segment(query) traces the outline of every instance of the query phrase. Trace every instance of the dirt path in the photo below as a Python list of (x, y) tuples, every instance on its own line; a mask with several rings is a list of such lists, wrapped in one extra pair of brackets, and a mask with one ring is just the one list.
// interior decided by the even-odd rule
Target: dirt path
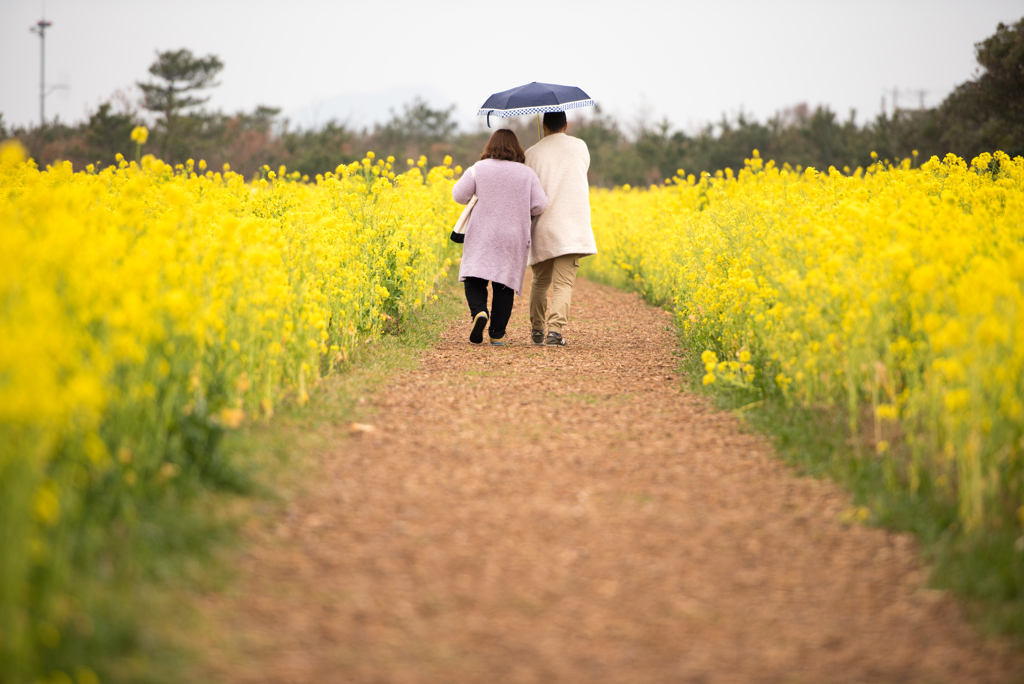
[(578, 283), (567, 350), (530, 346), (525, 300), (517, 300), (507, 348), (473, 347), (467, 343), (468, 317), (454, 322), (418, 371), (399, 376), (374, 398), (366, 420), (378, 429), (340, 441), (322, 455), (322, 468), (276, 529), (257, 532), (245, 557), (241, 587), (233, 598), (217, 598), (212, 610), (231, 644), (212, 658), (213, 676), (227, 682), (708, 682), (1005, 682), (1024, 671), (1024, 658), (978, 641), (948, 596), (926, 589), (911, 538), (838, 522), (850, 499), (829, 482), (795, 477), (773, 457), (765, 440), (741, 432), (735, 419), (678, 390), (669, 317), (631, 295), (586, 282)]

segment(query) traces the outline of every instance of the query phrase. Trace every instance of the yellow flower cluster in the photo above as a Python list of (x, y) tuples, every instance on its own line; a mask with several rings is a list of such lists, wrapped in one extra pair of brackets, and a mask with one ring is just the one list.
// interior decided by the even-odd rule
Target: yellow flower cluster
[(0, 368), (0, 658), (29, 650), (38, 633), (60, 634), (73, 615), (47, 616), (48, 598), (26, 588), (34, 567), (62, 567), (67, 561), (68, 533), (88, 512), (81, 508), (107, 490), (119, 490), (128, 512), (134, 497), (149, 497), (183, 473), (203, 469), (209, 456), (205, 434), (240, 424), (247, 417), (270, 416), (283, 398), (303, 404), (319, 379), (364, 343), (434, 297), (434, 286), (449, 268), (447, 235), (461, 208), (451, 201), (452, 168), (415, 166), (396, 176), (391, 159), (374, 161), (373, 156), (310, 180), (283, 167), (250, 184), (233, 172), (216, 173), (192, 162), (172, 167), (147, 155), (140, 165), (120, 160), (119, 166), (75, 172), (67, 162), (41, 172), (15, 143), (0, 149)]
[[(594, 228), (601, 254), (584, 262), (584, 274), (640, 290), (650, 301), (673, 306), (688, 345), (704, 352), (705, 384), (724, 389), (743, 386), (782, 394), (807, 406), (837, 405), (849, 412), (851, 429), (860, 429), (861, 413), (871, 409), (877, 453), (885, 455), (891, 485), (917, 491), (923, 486), (956, 502), (962, 524), (970, 531), (991, 525), (1024, 524), (1024, 158), (984, 154), (968, 164), (953, 155), (912, 168), (910, 160), (896, 166), (879, 162), (866, 169), (821, 172), (765, 163), (755, 151), (742, 170), (695, 177), (681, 171), (664, 185), (643, 189), (594, 190), (592, 198)], [(901, 443), (898, 455), (891, 449), (890, 434)]]
[(149, 131), (145, 126), (136, 126), (132, 131), (130, 135), (131, 140), (138, 145), (143, 145), (147, 142)]

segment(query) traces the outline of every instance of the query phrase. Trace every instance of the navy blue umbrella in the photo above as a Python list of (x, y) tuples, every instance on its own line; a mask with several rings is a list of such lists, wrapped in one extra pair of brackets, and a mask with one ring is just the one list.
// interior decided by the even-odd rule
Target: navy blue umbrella
[(504, 118), (529, 114), (562, 111), (595, 105), (594, 101), (579, 87), (532, 82), (528, 84), (497, 93), (490, 96), (477, 112), (479, 116), (487, 115), (487, 124), (490, 128), (489, 120), (491, 115)]

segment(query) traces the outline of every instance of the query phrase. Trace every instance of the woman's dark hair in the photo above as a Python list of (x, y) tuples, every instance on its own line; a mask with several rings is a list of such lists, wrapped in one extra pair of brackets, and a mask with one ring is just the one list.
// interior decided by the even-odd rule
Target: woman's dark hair
[(566, 128), (567, 124), (566, 114), (563, 112), (546, 112), (543, 117), (543, 124), (550, 132), (559, 132)]
[(508, 129), (498, 129), (492, 135), (488, 142), (480, 159), (494, 159), (525, 163), (525, 153), (514, 132)]

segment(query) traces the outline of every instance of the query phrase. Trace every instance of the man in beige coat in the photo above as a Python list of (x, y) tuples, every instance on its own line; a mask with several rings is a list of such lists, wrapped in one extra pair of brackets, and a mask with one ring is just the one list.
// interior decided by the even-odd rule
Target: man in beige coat
[[(567, 121), (564, 112), (545, 113), (543, 120), (545, 137), (526, 151), (526, 164), (536, 172), (549, 203), (546, 211), (534, 219), (529, 261), (533, 274), (530, 298), (530, 312), (533, 344), (561, 347), (567, 344), (562, 332), (568, 321), (571, 298), (580, 258), (598, 253), (590, 219), (588, 172), (590, 157), (585, 141), (566, 135)], [(548, 295), (553, 286), (552, 301), (548, 307)]]

